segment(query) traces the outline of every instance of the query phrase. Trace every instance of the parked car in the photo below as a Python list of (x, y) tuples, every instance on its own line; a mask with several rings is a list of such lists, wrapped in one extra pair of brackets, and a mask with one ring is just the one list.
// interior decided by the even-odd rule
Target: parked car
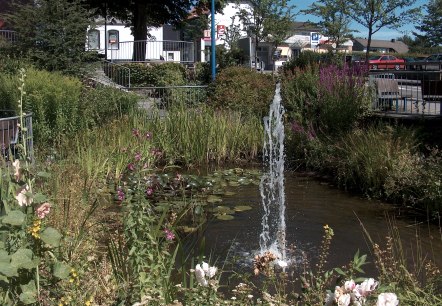
[(433, 54), (421, 60), (416, 61), (413, 63), (417, 71), (418, 70), (442, 70), (442, 53), (438, 54)]
[(392, 69), (396, 70), (405, 69), (405, 60), (396, 57), (391, 55), (382, 55), (380, 56), (373, 56), (369, 58), (369, 65), (370, 69), (374, 70), (383, 69)]

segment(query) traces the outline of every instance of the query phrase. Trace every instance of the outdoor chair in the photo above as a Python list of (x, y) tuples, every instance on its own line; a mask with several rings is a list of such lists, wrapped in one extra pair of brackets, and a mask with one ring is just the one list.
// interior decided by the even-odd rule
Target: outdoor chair
[(404, 95), (401, 91), (399, 87), (398, 82), (396, 79), (378, 78), (374, 80), (375, 84), (378, 102), (378, 108), (382, 110), (393, 110), (393, 102), (395, 102), (395, 108), (397, 112), (399, 109), (399, 101), (403, 101), (403, 110), (406, 111), (407, 109), (407, 99), (412, 97), (409, 95)]

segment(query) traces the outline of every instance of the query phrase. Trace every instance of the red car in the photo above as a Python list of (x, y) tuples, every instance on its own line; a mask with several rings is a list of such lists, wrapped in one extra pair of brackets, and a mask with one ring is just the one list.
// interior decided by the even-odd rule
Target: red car
[(389, 55), (383, 55), (379, 56), (373, 56), (369, 58), (369, 65), (370, 69), (376, 70), (381, 69), (392, 69), (396, 70), (405, 69), (405, 60)]

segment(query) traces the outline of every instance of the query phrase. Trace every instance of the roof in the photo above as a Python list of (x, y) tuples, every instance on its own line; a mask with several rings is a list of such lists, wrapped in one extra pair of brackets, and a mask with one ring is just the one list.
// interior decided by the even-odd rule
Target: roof
[(297, 21), (293, 21), (292, 23), (291, 30), (295, 32), (300, 31), (319, 32), (321, 31), (321, 28), (316, 24), (312, 22), (308, 21), (300, 21), (302, 22)]
[[(406, 53), (409, 51), (409, 47), (404, 42), (395, 40), (394, 39), (390, 41), (386, 40), (371, 40), (371, 48), (382, 48), (391, 49), (398, 53)], [(353, 40), (365, 47), (367, 46), (368, 40), (366, 39), (357, 38)]]

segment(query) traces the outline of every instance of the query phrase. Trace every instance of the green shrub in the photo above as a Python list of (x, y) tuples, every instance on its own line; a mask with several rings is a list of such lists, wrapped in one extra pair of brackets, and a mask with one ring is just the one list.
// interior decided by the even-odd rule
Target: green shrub
[(244, 114), (252, 114), (262, 117), (267, 114), (274, 94), (274, 82), (269, 75), (259, 73), (248, 68), (242, 67), (228, 67), (220, 72), (217, 76), (216, 81), (210, 84), (208, 90), (210, 105), (216, 108), (239, 111)]
[(94, 89), (88, 88), (83, 90), (80, 102), (80, 108), (83, 120), (85, 120), (84, 125), (90, 128), (96, 126), (101, 126), (103, 123), (108, 122), (127, 114), (137, 106), (138, 97), (134, 94), (124, 92), (118, 89), (109, 87), (99, 87)]
[[(30, 69), (26, 71), (24, 105), (25, 112), (32, 112), (33, 122), (33, 135), (36, 142), (45, 143), (51, 143), (82, 129), (99, 125), (129, 112), (137, 104), (137, 96), (112, 88), (103, 87), (95, 88), (84, 88), (82, 82), (76, 78), (64, 76), (58, 73)], [(0, 76), (0, 108), (17, 111), (18, 91), (18, 78), (14, 76)]]

